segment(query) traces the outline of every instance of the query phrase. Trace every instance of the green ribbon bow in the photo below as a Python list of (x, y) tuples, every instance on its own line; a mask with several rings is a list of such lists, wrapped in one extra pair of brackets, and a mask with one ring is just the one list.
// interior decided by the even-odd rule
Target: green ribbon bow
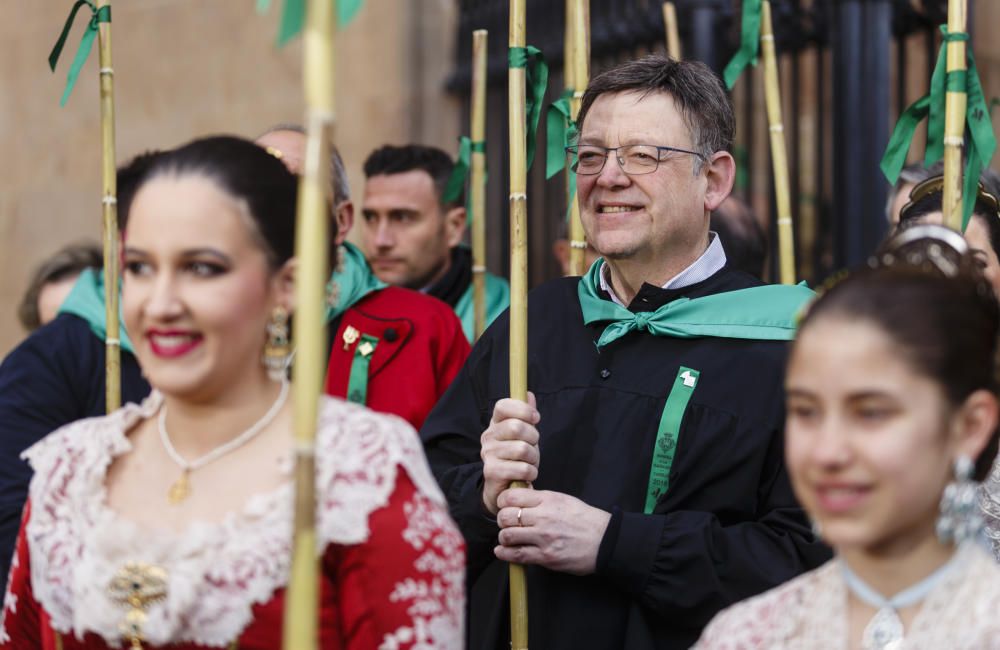
[(327, 304), (326, 322), (330, 322), (339, 316), (368, 294), (374, 291), (380, 290), (388, 286), (373, 274), (362, 252), (350, 243), (346, 242), (341, 245), (344, 250), (344, 261), (342, 270), (334, 271), (328, 283), (337, 285), (339, 289), (338, 296), (335, 304)]
[(573, 89), (566, 89), (555, 102), (551, 103), (547, 112), (547, 129), (546, 180), (552, 177), (565, 168), (566, 154), (565, 147), (569, 145), (575, 133), (576, 126), (571, 116), (571, 100), (574, 93)]
[(796, 330), (796, 318), (803, 306), (816, 295), (804, 283), (797, 285), (768, 285), (721, 293), (693, 299), (681, 298), (672, 301), (651, 312), (633, 312), (600, 296), (600, 275), (604, 260), (599, 257), (577, 286), (585, 325), (601, 322), (610, 322), (601, 335), (597, 343), (599, 349), (635, 331), (647, 331), (655, 336), (669, 336), (679, 338), (711, 337), (762, 340), (792, 340)]
[(736, 81), (747, 65), (757, 65), (760, 40), (760, 32), (762, 0), (742, 0), (741, 40), (739, 48), (734, 56), (726, 66), (723, 75), (727, 88), (732, 89)]
[[(566, 167), (566, 147), (576, 140), (578, 134), (575, 121), (571, 117), (571, 99), (574, 93), (573, 89), (566, 89), (557, 101), (551, 104), (547, 113), (547, 142), (546, 179), (550, 178)], [(571, 172), (568, 176), (568, 193), (569, 201), (575, 200), (577, 188), (577, 181), (576, 174)], [(568, 223), (571, 212), (571, 205), (567, 205), (566, 218)]]
[(890, 139), (880, 165), (881, 169), (890, 183), (895, 184), (904, 165), (917, 126), (926, 117), (928, 121), (928, 133), (924, 164), (929, 167), (943, 157), (946, 95), (949, 91), (964, 91), (967, 96), (966, 123), (970, 135), (963, 184), (963, 215), (962, 230), (966, 228), (974, 207), (980, 174), (995, 152), (996, 142), (990, 119), (990, 112), (985, 99), (971, 48), (967, 48), (967, 70), (947, 72), (946, 51), (948, 42), (969, 39), (966, 33), (948, 33), (946, 26), (941, 26), (944, 41), (940, 49), (931, 81), (930, 92), (909, 106), (900, 117)]
[[(285, 0), (279, 28), (278, 41), (278, 46), (281, 47), (300, 33), (304, 27), (305, 17), (305, 0)], [(362, 6), (365, 0), (330, 0), (336, 2), (337, 14), (337, 24), (339, 28), (346, 27), (353, 19)], [(257, 13), (264, 13), (270, 8), (270, 0), (257, 0)]]
[[(481, 141), (472, 142), (468, 136), (461, 136), (457, 160), (442, 195), (442, 203), (454, 202), (460, 195), (468, 179), (471, 168), (471, 156), (472, 152), (485, 153), (486, 149), (485, 142)], [(471, 197), (467, 194), (466, 201), (467, 223), (471, 225), (473, 218), (473, 212), (471, 202)]]
[(527, 168), (530, 169), (534, 158), (537, 128), (546, 90), (548, 78), (548, 68), (540, 49), (530, 46), (523, 48), (515, 47), (509, 48), (508, 57), (509, 68), (525, 68), (527, 88), (526, 96), (527, 152)]
[(97, 35), (100, 23), (111, 23), (111, 8), (109, 4), (98, 9), (94, 3), (88, 0), (77, 0), (73, 6), (65, 23), (62, 31), (48, 58), (50, 69), (54, 72), (70, 30), (75, 20), (77, 12), (84, 6), (90, 7), (92, 15), (82, 37), (76, 54), (70, 68), (63, 94), (60, 101), (60, 106), (64, 106), (73, 90), (81, 69), (92, 48), (94, 39)]

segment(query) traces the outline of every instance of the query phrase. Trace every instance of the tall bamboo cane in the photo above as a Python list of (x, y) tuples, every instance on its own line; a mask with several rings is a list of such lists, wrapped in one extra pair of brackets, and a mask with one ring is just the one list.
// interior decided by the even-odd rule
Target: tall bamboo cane
[[(102, 230), (104, 258), (106, 325), (106, 410), (110, 413), (121, 406), (121, 395), (119, 297), (119, 266), (120, 262), (117, 205), (114, 105), (114, 87), (111, 44), (111, 22), (101, 22), (98, 26), (98, 37), (100, 76), (100, 100), (102, 155)], [(110, 5), (110, 0), (97, 0), (98, 9)]]
[(663, 2), (663, 13), (665, 28), (667, 52), (672, 59), (679, 60), (682, 58), (682, 54), (677, 21), (676, 9), (674, 3), (670, 1)]
[[(942, 202), (942, 208), (945, 224), (956, 230), (961, 231), (963, 219), (962, 204), (962, 159), (967, 106), (967, 97), (964, 87), (959, 90), (953, 90), (949, 87), (946, 92), (945, 107), (944, 151), (944, 180)], [(946, 47), (946, 70), (949, 75), (955, 71), (963, 71), (967, 69), (966, 41), (962, 40), (948, 40)], [(967, 0), (949, 0), (948, 9), (948, 33), (953, 34), (966, 32), (967, 12)]]
[[(510, 183), (510, 235), (511, 239), (510, 280), (511, 295), (509, 312), (510, 332), (510, 389), (512, 399), (527, 401), (527, 206), (526, 187), (527, 183), (526, 118), (526, 71), (524, 67), (510, 66), (508, 73), (509, 111)], [(528, 620), (526, 578), (523, 566), (512, 563), (509, 568), (510, 577), (511, 632), (512, 650), (528, 650)], [(509, 14), (509, 48), (526, 48), (526, 17), (525, 0), (511, 0)], [(524, 482), (514, 482), (511, 487), (528, 487)]]
[[(569, 276), (582, 275), (582, 263), (580, 257), (576, 252), (579, 241), (583, 239), (582, 233), (582, 223), (580, 229), (575, 228), (576, 223), (579, 219), (578, 207), (573, 206), (576, 200), (570, 175), (574, 173), (570, 167), (568, 154), (567, 153), (566, 179), (567, 235), (570, 244), (569, 261)], [(563, 61), (563, 84), (565, 89), (575, 92), (574, 72), (575, 20), (576, 0), (565, 0), (564, 54)], [(571, 108), (569, 119), (574, 119)]]
[(473, 34), (473, 61), (470, 135), (473, 143), (471, 157), (470, 202), (472, 210), (472, 232), (474, 320), (474, 333), (476, 340), (481, 336), (486, 326), (486, 161), (485, 147), (486, 127), (486, 81), (488, 52), (487, 48), (488, 34), (487, 30), (475, 30)]
[(334, 122), (334, 36), (337, 0), (309, 0), (304, 33), (303, 70), (306, 107), (307, 140), (299, 186), (296, 234), (296, 310), (293, 336), (297, 349), (294, 371), (294, 420), (296, 453), (294, 543), (283, 630), (283, 647), (287, 650), (314, 650), (317, 646), (318, 597), (318, 563), (315, 519), (315, 433), (325, 363), (324, 290), (328, 267), (326, 240), (328, 236), (327, 207), (330, 196), (329, 146), (332, 141)]
[(794, 239), (789, 184), (789, 175), (783, 123), (777, 61), (775, 51), (770, 2), (765, 0), (762, 4), (760, 37), (764, 66), (764, 75), (767, 113), (769, 123), (771, 154), (775, 186), (779, 255), (779, 277), (782, 284), (794, 284), (796, 279), (794, 251)]
[[(583, 95), (589, 79), (589, 0), (567, 0), (567, 20), (571, 22), (569, 55), (566, 66), (572, 72), (569, 76), (573, 93), (571, 101), (571, 119), (575, 122), (579, 112)], [(568, 196), (570, 210), (569, 219), (570, 249), (570, 275), (582, 276), (585, 271), (585, 253), (587, 244), (581, 218), (578, 200), (575, 191)], [(567, 164), (567, 175), (576, 173)]]

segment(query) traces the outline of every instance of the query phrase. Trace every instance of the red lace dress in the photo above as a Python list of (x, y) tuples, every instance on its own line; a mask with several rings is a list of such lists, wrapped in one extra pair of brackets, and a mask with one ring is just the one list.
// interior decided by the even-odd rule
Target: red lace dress
[[(129, 567), (154, 572), (154, 597), (139, 606), (144, 648), (238, 648), (242, 650), (280, 649), (285, 587), (290, 569), (293, 491), (291, 482), (272, 492), (258, 495), (220, 523), (196, 523), (182, 534), (139, 528), (107, 507), (104, 479), (111, 460), (132, 448), (125, 434), (139, 419), (154, 416), (163, 399), (155, 392), (141, 406), (129, 405), (109, 416), (79, 421), (57, 431), (25, 452), (35, 471), (0, 620), (0, 648), (97, 649), (127, 647), (127, 616), (137, 614), (114, 587)], [(346, 649), (426, 650), (433, 648), (461, 648), (463, 638), (464, 554), (462, 538), (447, 514), (447, 506), (427, 466), (416, 433), (401, 420), (329, 398), (323, 398), (317, 441), (317, 537), (321, 551), (320, 646), (323, 650)]]

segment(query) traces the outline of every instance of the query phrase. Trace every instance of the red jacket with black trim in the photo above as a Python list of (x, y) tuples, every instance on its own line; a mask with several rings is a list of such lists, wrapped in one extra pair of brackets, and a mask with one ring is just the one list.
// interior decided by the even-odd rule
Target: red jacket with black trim
[[(356, 349), (363, 341), (361, 334), (379, 339), (369, 363), (366, 406), (376, 411), (399, 415), (418, 429), (463, 365), (470, 349), (458, 318), (446, 303), (412, 290), (390, 286), (369, 294), (357, 302), (342, 315), (332, 338), (325, 388), (329, 395), (346, 398)], [(348, 327), (353, 327), (360, 335), (344, 338)]]

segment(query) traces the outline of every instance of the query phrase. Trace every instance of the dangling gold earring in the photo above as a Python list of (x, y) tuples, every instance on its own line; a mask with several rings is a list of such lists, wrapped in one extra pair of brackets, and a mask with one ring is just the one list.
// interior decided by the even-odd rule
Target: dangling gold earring
[(285, 378), (291, 352), (288, 327), (289, 317), (288, 311), (279, 306), (273, 310), (269, 321), (266, 326), (267, 338), (262, 357), (262, 362), (271, 378), (277, 382)]

